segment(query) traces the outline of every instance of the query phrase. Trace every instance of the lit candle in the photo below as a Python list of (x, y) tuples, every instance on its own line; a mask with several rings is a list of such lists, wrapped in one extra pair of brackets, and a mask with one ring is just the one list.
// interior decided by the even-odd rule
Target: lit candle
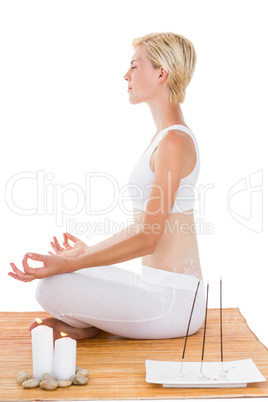
[(71, 376), (75, 375), (76, 365), (76, 344), (77, 344), (76, 340), (72, 339), (62, 332), (61, 333), (62, 338), (55, 341), (54, 369), (54, 375), (57, 380), (63, 380), (70, 379)]
[[(32, 352), (33, 374), (33, 378), (39, 379), (45, 372), (53, 374), (53, 329), (47, 326), (43, 325), (39, 325), (31, 330), (32, 346)], [(42, 321), (38, 319), (35, 320), (39, 323), (37, 324), (42, 324)]]

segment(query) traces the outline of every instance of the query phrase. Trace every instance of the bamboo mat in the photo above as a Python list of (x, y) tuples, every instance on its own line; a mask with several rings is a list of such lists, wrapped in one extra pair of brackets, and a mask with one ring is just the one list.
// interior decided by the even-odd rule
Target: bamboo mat
[[(145, 359), (178, 361), (181, 355), (185, 338), (162, 340), (138, 340), (126, 339), (103, 332), (95, 338), (78, 342), (77, 357), (77, 364), (90, 371), (89, 383), (85, 386), (71, 386), (70, 388), (47, 391), (36, 389), (25, 390), (16, 383), (16, 376), (19, 371), (27, 371), (32, 373), (31, 346), (31, 340), (27, 327), (35, 317), (44, 317), (48, 315), (43, 312), (0, 312), (0, 401), (31, 401), (35, 400), (56, 401), (62, 400), (69, 401), (82, 400), (161, 399), (210, 398), (243, 397), (261, 397), (268, 396), (268, 381), (262, 383), (250, 384), (245, 388), (221, 389), (182, 389), (163, 388), (162, 385), (150, 384), (145, 382)], [(268, 378), (268, 350), (258, 340), (249, 328), (244, 318), (237, 308), (223, 310), (224, 355), (226, 360), (234, 360), (251, 358), (265, 377)], [(220, 361), (219, 320), (219, 309), (208, 309), (207, 335), (205, 355), (205, 361)], [(188, 338), (185, 361), (200, 361), (202, 342), (202, 327), (196, 334)]]

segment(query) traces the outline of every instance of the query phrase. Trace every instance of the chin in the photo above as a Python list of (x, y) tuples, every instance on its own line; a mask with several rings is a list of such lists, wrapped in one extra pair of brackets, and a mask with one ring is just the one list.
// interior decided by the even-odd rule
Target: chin
[(134, 99), (130, 97), (129, 99), (129, 103), (135, 105), (133, 104), (138, 104), (143, 102), (143, 101), (135, 99)]

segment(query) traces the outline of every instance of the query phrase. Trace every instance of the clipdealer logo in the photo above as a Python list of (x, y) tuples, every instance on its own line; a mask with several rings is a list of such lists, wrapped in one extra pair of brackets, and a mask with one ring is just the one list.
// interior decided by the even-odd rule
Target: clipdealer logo
[[(13, 213), (26, 216), (39, 215), (54, 215), (57, 228), (67, 225), (74, 230), (78, 224), (73, 218), (83, 212), (92, 217), (102, 217), (118, 207), (126, 216), (133, 216), (131, 198), (129, 194), (129, 183), (120, 188), (119, 184), (113, 176), (104, 172), (87, 172), (85, 176), (85, 185), (83, 186), (73, 183), (60, 184), (55, 182), (55, 175), (50, 172), (39, 171), (33, 172), (20, 172), (10, 177), (6, 185), (6, 204)], [(233, 219), (244, 227), (257, 233), (261, 233), (263, 229), (263, 171), (259, 170), (239, 180), (231, 186), (227, 194), (227, 211)], [(196, 187), (190, 188), (195, 201), (196, 226), (198, 234), (214, 234), (214, 225), (204, 219), (206, 207), (207, 193), (214, 189), (214, 184), (200, 184)], [(98, 191), (100, 187), (105, 188), (106, 199), (100, 202)], [(134, 185), (138, 197), (143, 200), (142, 189)], [(112, 226), (105, 220), (105, 231)], [(159, 191), (160, 197), (163, 192), (160, 187)], [(182, 197), (182, 201), (188, 197)], [(92, 233), (92, 222), (90, 228)]]
[[(64, 217), (77, 215), (84, 210), (90, 215), (95, 216), (107, 213), (115, 208), (118, 199), (120, 199), (120, 195), (125, 189), (120, 190), (117, 181), (110, 174), (103, 172), (94, 172), (86, 173), (85, 180), (85, 187), (75, 183), (62, 184), (53, 182), (55, 178), (54, 174), (50, 172), (46, 173), (42, 170), (35, 172), (21, 172), (14, 175), (7, 181), (5, 195), (7, 207), (16, 214), (25, 216), (40, 215), (54, 215), (56, 220), (56, 226), (60, 227), (64, 224)], [(113, 199), (109, 199), (104, 208), (99, 208), (93, 209), (94, 199), (92, 188), (103, 184), (104, 179), (107, 185), (112, 189)], [(22, 193), (26, 189), (31, 189), (31, 196), (28, 197), (26, 204), (22, 202)]]
[[(131, 218), (131, 222), (135, 221), (135, 214), (132, 203), (133, 199), (145, 204), (152, 188), (156, 190), (156, 198), (160, 199), (160, 211), (147, 212), (152, 214), (160, 212), (165, 203), (165, 194), (161, 186), (151, 184), (145, 187), (147, 191), (145, 198), (143, 188), (134, 183), (128, 183), (121, 187), (113, 176), (105, 172), (85, 172), (84, 186), (76, 183), (58, 183), (53, 173), (40, 170), (33, 172), (29, 171), (16, 173), (9, 179), (6, 185), (6, 204), (13, 213), (26, 217), (36, 215), (53, 216), (57, 227), (65, 226), (67, 231), (76, 235), (85, 235), (89, 237), (95, 234), (110, 234), (122, 230), (122, 224), (106, 218), (107, 214), (117, 209), (126, 216)], [(201, 184), (197, 186), (192, 186), (188, 184), (183, 185), (180, 197), (176, 200), (177, 206), (189, 199), (196, 201), (194, 211), (197, 215), (194, 226), (180, 223), (166, 229), (172, 232), (185, 232), (194, 231), (200, 234), (214, 234), (214, 224), (205, 220), (205, 206), (208, 194), (215, 185), (211, 184)], [(168, 189), (171, 185), (171, 179), (170, 172), (168, 172)], [(171, 194), (168, 190), (169, 203), (171, 201)], [(100, 197), (100, 191), (104, 193), (106, 197)], [(91, 218), (87, 223), (84, 215)], [(79, 221), (81, 214), (83, 218)], [(129, 218), (127, 224), (129, 225)], [(157, 228), (150, 228), (156, 230)]]
[(227, 206), (229, 214), (240, 224), (248, 229), (257, 233), (261, 233), (263, 230), (263, 171), (261, 169), (252, 173), (247, 177), (245, 177), (236, 182), (230, 189), (227, 195)]

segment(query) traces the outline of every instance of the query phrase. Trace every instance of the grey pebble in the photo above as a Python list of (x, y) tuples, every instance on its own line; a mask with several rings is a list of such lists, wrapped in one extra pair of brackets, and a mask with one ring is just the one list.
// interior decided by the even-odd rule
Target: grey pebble
[(22, 383), (22, 387), (26, 389), (35, 388), (39, 387), (40, 383), (41, 382), (37, 379), (30, 379)]
[(57, 381), (57, 383), (59, 388), (64, 388), (68, 387), (72, 385), (72, 381), (70, 380), (61, 380)]
[(76, 375), (77, 373), (77, 372), (83, 369), (82, 367), (78, 366), (76, 366)]
[(30, 379), (31, 379), (31, 375), (29, 373), (25, 372), (19, 372), (17, 375), (16, 380), (17, 378), (17, 383), (21, 385), (22, 385), (22, 383)]
[(27, 389), (40, 387), (45, 390), (53, 390), (57, 388), (57, 387), (62, 388), (68, 387), (72, 385), (84, 385), (88, 383), (88, 379), (89, 371), (77, 365), (76, 370), (76, 375), (72, 376), (70, 380), (62, 380), (56, 381), (55, 376), (49, 373), (44, 373), (41, 377), (41, 379), (31, 379), (31, 375), (26, 372), (19, 372), (16, 378), (18, 384), (22, 385), (22, 387)]
[(73, 385), (84, 385), (88, 383), (88, 378), (84, 376), (76, 374), (76, 375), (73, 376), (69, 379), (71, 380)]
[(51, 378), (55, 380), (56, 379), (55, 376), (49, 373), (45, 373), (41, 376), (40, 381), (41, 382), (43, 381)]
[(89, 375), (89, 374), (88, 370), (84, 369), (79, 370), (76, 374), (79, 375), (86, 377), (90, 376)]
[(49, 379), (44, 380), (40, 383), (40, 387), (45, 390), (55, 390), (58, 386), (58, 385), (57, 381), (52, 378), (47, 378)]

